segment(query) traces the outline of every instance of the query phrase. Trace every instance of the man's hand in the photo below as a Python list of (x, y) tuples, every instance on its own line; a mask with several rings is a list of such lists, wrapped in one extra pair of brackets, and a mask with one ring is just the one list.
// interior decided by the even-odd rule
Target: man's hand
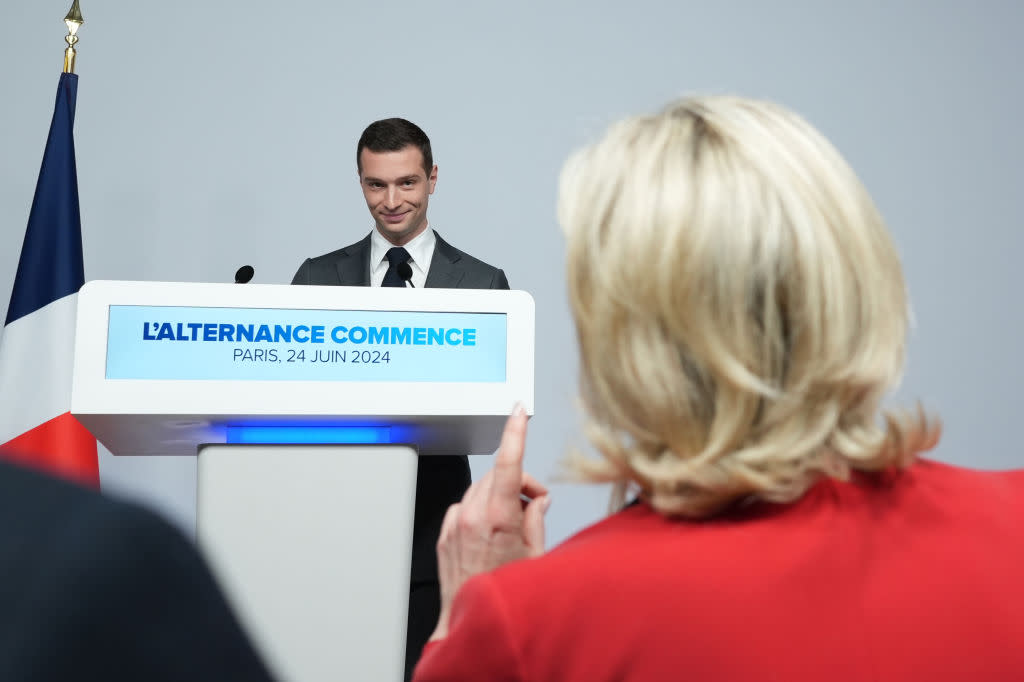
[(527, 417), (522, 407), (518, 406), (507, 420), (493, 469), (467, 490), (461, 502), (450, 506), (443, 522), (437, 546), (441, 592), (441, 615), (431, 640), (447, 637), (451, 603), (460, 587), (474, 575), (492, 570), (508, 562), (541, 555), (544, 551), (544, 516), (550, 503), (547, 489), (522, 470), (526, 432)]

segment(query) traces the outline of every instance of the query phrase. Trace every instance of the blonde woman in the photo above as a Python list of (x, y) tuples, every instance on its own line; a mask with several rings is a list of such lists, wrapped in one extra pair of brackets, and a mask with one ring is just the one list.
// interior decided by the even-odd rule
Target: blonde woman
[[(1024, 472), (977, 472), (918, 458), (938, 441), (939, 424), (921, 412), (881, 413), (881, 399), (901, 376), (909, 309), (900, 262), (884, 223), (864, 188), (835, 149), (803, 119), (773, 104), (730, 97), (698, 97), (675, 103), (659, 114), (625, 120), (567, 163), (561, 179), (559, 214), (568, 244), (568, 285), (581, 349), (581, 395), (598, 459), (575, 459), (571, 464), (583, 480), (614, 483), (619, 498), (636, 502), (544, 554), (543, 517), (549, 502), (547, 491), (521, 470), (526, 419), (519, 410), (509, 419), (495, 468), (448, 510), (438, 546), (443, 601), (441, 619), (417, 669), (416, 680), (829, 680), (1006, 680), (1024, 677)], [(521, 492), (534, 499), (522, 508)]]

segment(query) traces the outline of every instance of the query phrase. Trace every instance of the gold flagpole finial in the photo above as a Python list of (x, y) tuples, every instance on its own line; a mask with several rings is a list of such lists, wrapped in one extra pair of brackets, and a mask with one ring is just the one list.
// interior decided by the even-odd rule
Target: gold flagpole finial
[(64, 19), (69, 32), (65, 39), (68, 45), (65, 51), (64, 68), (64, 73), (74, 73), (75, 61), (77, 52), (74, 48), (79, 39), (76, 34), (78, 29), (84, 22), (80, 9), (79, 0), (74, 0), (73, 5)]

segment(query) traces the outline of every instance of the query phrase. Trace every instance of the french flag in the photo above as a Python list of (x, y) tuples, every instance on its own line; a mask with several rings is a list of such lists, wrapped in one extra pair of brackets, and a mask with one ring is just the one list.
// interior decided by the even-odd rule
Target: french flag
[(100, 486), (96, 440), (70, 413), (77, 293), (85, 281), (73, 130), (79, 76), (63, 72), (58, 87), (55, 106), (0, 344), (0, 456), (95, 487)]

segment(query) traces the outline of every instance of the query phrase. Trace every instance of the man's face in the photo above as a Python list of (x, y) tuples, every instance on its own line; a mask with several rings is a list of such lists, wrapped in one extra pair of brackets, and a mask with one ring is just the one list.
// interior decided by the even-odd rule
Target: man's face
[(360, 184), (369, 209), (375, 221), (377, 229), (394, 246), (404, 246), (426, 228), (429, 195), (433, 193), (437, 178), (437, 165), (433, 166), (429, 175), (424, 171), (422, 153), (416, 146), (408, 146), (396, 152), (374, 152), (364, 148), (360, 155), (361, 167)]

